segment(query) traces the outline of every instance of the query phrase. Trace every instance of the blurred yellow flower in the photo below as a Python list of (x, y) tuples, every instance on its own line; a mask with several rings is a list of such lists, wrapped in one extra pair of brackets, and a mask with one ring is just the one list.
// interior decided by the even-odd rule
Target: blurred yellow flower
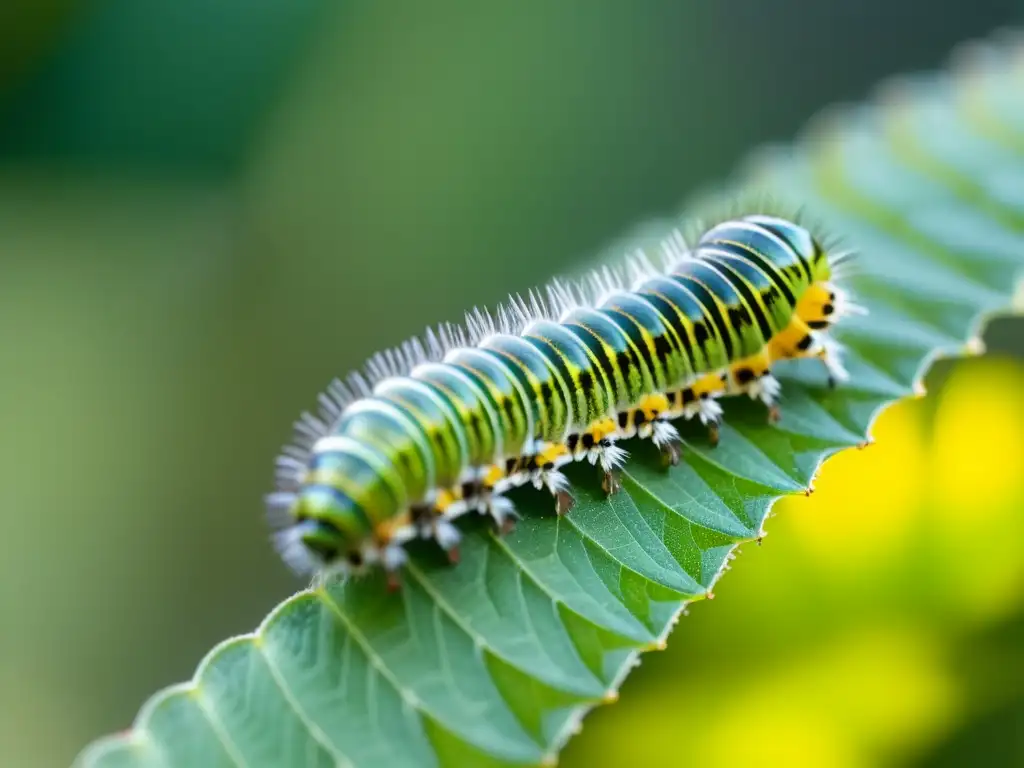
[(810, 555), (833, 569), (859, 569), (866, 560), (888, 557), (906, 545), (907, 539), (915, 534), (912, 530), (925, 480), (927, 465), (922, 452), (923, 436), (919, 402), (905, 401), (882, 412), (872, 431), (876, 442), (861, 450), (847, 450), (832, 458), (816, 482), (813, 496), (788, 498), (780, 502), (779, 513), (791, 518), (791, 528)]
[(931, 438), (931, 498), (945, 517), (958, 526), (964, 523), (985, 526), (996, 524), (1007, 501), (1017, 497), (1024, 486), (1024, 373), (1020, 364), (1008, 359), (984, 358), (971, 365), (956, 367), (942, 392)]
[(708, 677), (699, 691), (676, 688), (671, 695), (654, 696), (602, 719), (579, 750), (572, 749), (571, 765), (614, 766), (726, 766), (859, 768), (878, 764), (881, 759), (916, 747), (942, 732), (956, 711), (956, 688), (943, 666), (940, 650), (925, 633), (897, 628), (870, 628), (781, 663), (759, 664), (739, 679), (716, 686)]
[(928, 494), (929, 525), (945, 550), (945, 567), (935, 571), (948, 600), (962, 605), (960, 611), (967, 619), (989, 619), (1016, 607), (1024, 590), (1024, 558), (1021, 551), (1024, 536), (1024, 368), (1013, 359), (985, 358), (955, 368), (941, 394), (931, 441)]

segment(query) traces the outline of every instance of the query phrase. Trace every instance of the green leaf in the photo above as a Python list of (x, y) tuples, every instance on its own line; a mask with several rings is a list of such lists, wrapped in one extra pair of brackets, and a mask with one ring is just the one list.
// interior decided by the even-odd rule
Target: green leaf
[[(762, 407), (730, 401), (720, 446), (713, 449), (699, 429), (684, 424), (685, 464), (666, 472), (651, 447), (635, 444), (622, 493), (605, 500), (589, 467), (570, 470), (579, 500), (568, 517), (555, 518), (549, 500), (526, 490), (516, 500), (525, 517), (512, 534), (499, 539), (481, 522), (470, 522), (459, 565), (451, 568), (429, 545), (416, 548), (399, 594), (388, 594), (379, 575), (297, 594), (275, 609), (255, 633), (222, 643), (202, 662), (192, 682), (160, 692), (144, 706), (132, 731), (96, 742), (78, 757), (82, 766), (499, 766), (551, 764), (591, 707), (614, 700), (620, 685), (643, 651), (660, 647), (689, 602), (707, 597), (741, 544), (761, 539), (772, 504), (780, 495), (805, 490), (825, 457), (865, 440), (874, 417), (887, 403), (914, 394), (930, 361), (974, 349), (983, 320), (1009, 306), (1024, 263), (1024, 47), (1001, 42), (973, 48), (952, 73), (891, 83), (872, 105), (834, 111), (795, 146), (763, 152), (734, 189), (765, 189), (805, 209), (860, 252), (861, 273), (849, 281), (872, 314), (842, 324), (852, 381), (832, 391), (815, 365), (797, 363), (784, 369), (783, 420), (768, 427)], [(627, 241), (641, 244), (670, 226), (665, 222), (646, 226)]]

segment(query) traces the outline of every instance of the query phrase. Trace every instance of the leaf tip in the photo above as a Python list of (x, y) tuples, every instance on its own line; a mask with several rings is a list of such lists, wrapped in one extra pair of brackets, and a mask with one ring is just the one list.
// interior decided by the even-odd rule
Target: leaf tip
[(663, 637), (661, 637), (648, 644), (645, 649), (647, 651), (663, 651), (667, 649), (667, 640)]
[(964, 349), (965, 355), (972, 356), (978, 356), (984, 354), (987, 348), (985, 343), (980, 336), (973, 336), (967, 340)]

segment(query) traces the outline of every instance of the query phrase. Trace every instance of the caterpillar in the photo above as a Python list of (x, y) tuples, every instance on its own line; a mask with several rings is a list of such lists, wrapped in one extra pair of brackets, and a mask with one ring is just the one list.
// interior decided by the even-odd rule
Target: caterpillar
[(660, 243), (659, 265), (639, 249), (622, 266), (598, 268), (581, 281), (556, 280), (489, 313), (476, 309), (467, 314), (464, 328), (447, 323), (370, 359), (364, 371), (333, 382), (319, 398), (319, 415), (304, 413), (295, 426), (295, 439), (276, 460), (277, 487), (266, 499), (276, 549), (293, 571), (322, 577), (382, 566), (395, 588), (411, 539), (432, 539), (457, 562), (460, 533), (454, 522), (467, 512), (488, 515), (501, 533), (510, 530), (518, 516), (506, 493), (528, 483), (553, 495), (556, 514), (567, 514), (574, 504), (564, 466), (583, 460), (599, 468), (605, 493), (619, 489), (618, 474), (628, 455), (618, 442), (632, 437), (653, 441), (670, 467), (680, 461), (680, 437), (673, 420), (699, 419), (717, 445), (724, 396), (747, 396), (764, 404), (770, 422), (778, 421), (781, 384), (771, 371), (775, 362), (803, 358), (821, 360), (831, 386), (847, 378), (840, 344), (828, 332), (844, 316), (865, 312), (837, 282), (851, 253), (828, 248), (803, 225), (767, 213), (731, 217), (703, 231), (691, 251), (678, 228)]

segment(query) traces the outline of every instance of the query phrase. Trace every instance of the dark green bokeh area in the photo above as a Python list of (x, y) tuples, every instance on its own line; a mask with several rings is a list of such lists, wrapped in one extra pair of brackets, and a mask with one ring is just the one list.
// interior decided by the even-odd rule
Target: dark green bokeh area
[(579, 265), (629, 226), (670, 209), (701, 186), (723, 179), (747, 151), (765, 142), (787, 140), (820, 106), (861, 97), (884, 74), (940, 66), (952, 44), (1017, 20), (1019, 3), (1001, 0), (921, 6), (918, 1), (788, 2), (339, 3), (322, 0), (7, 0), (0, 8), (0, 571), (0, 765), (65, 765), (91, 737), (127, 726), (144, 699), (157, 688), (189, 677), (204, 653), (221, 638), (252, 629), (271, 607), (299, 586), (269, 547), (260, 498), (271, 482), (271, 462), (292, 421), (326, 383), (386, 345)]

